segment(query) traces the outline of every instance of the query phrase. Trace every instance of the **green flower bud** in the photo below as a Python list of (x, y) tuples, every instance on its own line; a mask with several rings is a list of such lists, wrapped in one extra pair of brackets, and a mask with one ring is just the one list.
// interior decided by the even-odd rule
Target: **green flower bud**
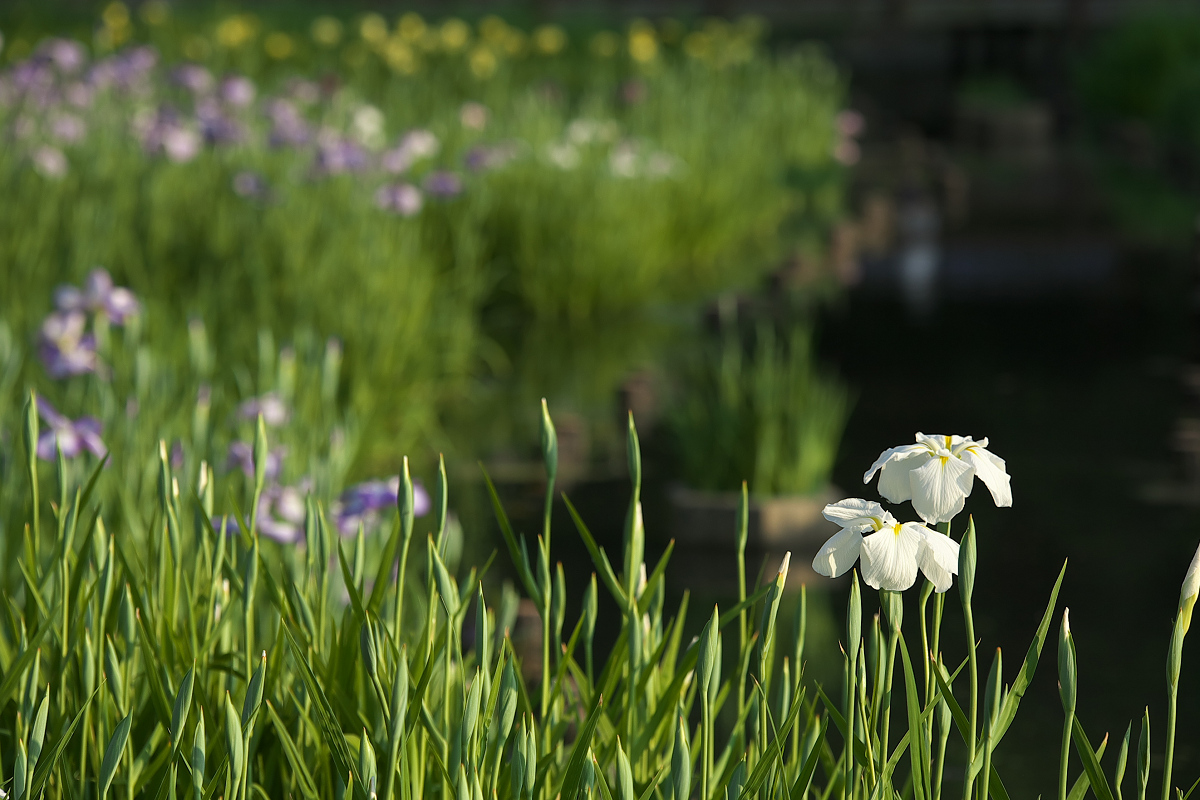
[(959, 581), (960, 595), (964, 605), (969, 605), (972, 599), (977, 559), (975, 536), (975, 529), (972, 516), (970, 516), (967, 529), (960, 543), (959, 554)]
[(685, 722), (681, 716), (677, 721), (674, 744), (671, 759), (671, 773), (673, 796), (676, 800), (686, 800), (690, 797), (691, 777), (691, 762)]
[(1075, 647), (1069, 624), (1069, 609), (1065, 609), (1060, 628), (1058, 654), (1059, 682), (1060, 697), (1065, 711), (1071, 714), (1075, 714), (1076, 702), (1077, 668)]

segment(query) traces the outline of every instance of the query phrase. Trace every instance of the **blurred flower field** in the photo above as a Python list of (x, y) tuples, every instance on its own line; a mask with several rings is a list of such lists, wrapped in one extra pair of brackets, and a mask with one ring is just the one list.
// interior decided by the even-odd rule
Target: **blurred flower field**
[[(116, 2), (53, 31), (33, 12), (1, 16), (0, 187), (21, 201), (0, 207), (0, 313), (16, 352), (30, 348), (56, 289), (102, 267), (143, 302), (131, 357), (170, 367), (181, 391), (218, 390), (242, 399), (274, 390), (276, 341), (293, 354), (334, 338), (343, 360), (331, 397), (338, 407), (371, 421), (377, 451), (347, 456), (376, 461), (413, 448), (447, 449), (447, 414), (462, 410), (485, 387), (521, 368), (520, 331), (533, 327), (568, 337), (685, 309), (725, 291), (754, 286), (798, 253), (819, 254), (843, 204), (846, 140), (837, 124), (845, 87), (834, 67), (817, 50), (768, 51), (761, 22), (631, 23), (627, 29), (578, 31), (550, 24), (515, 27), (498, 18), (427, 20), (415, 14), (272, 19), (245, 11), (198, 17), (153, 1), (133, 9)], [(618, 345), (606, 373), (590, 384), (610, 394), (630, 364)], [(59, 378), (68, 365), (48, 362), (43, 373), (26, 358), (18, 382)], [(554, 399), (576, 380), (562, 373), (537, 391)], [(42, 387), (68, 413), (86, 410), (55, 393), (52, 383)], [(187, 360), (202, 330), (209, 361)], [(99, 336), (70, 328), (46, 337)], [(96, 381), (110, 371), (84, 368)]]

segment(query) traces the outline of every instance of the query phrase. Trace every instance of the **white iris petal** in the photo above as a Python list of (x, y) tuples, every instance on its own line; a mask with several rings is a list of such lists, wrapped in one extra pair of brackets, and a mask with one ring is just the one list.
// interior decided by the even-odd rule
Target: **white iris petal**
[(908, 525), (888, 527), (863, 538), (861, 547), (862, 575), (865, 583), (876, 589), (900, 591), (910, 588), (916, 580), (918, 569), (917, 555), (923, 538)]
[(952, 584), (953, 577), (958, 571), (959, 544), (940, 532), (912, 524), (912, 527), (918, 528), (922, 538), (917, 558), (921, 570), (939, 593), (948, 590)]
[(976, 474), (988, 489), (997, 507), (1011, 507), (1012, 501), (1010, 482), (1010, 478), (1006, 471), (1006, 465), (1004, 461), (979, 445), (965, 447), (962, 453), (962, 458), (973, 466)]
[(901, 455), (885, 464), (881, 470), (878, 488), (881, 495), (890, 501), (896, 503), (904, 502), (913, 498), (913, 492), (910, 475), (915, 470), (925, 466), (933, 456), (929, 451), (923, 449)]
[(911, 501), (918, 514), (929, 524), (948, 521), (962, 510), (966, 496), (970, 496), (975, 476), (985, 484), (997, 506), (1006, 507), (1012, 504), (1010, 481), (1004, 461), (987, 450), (988, 438), (976, 441), (972, 438), (955, 435), (927, 435), (918, 431), (915, 444), (892, 448), (883, 452), (864, 476), (864, 483), (868, 483), (879, 472), (879, 493), (891, 502)]
[(931, 459), (922, 467), (910, 473), (914, 510), (929, 524), (949, 521), (963, 509), (965, 499), (970, 493), (975, 472), (974, 467), (960, 459), (952, 457), (937, 457)]
[(858, 559), (863, 538), (861, 534), (851, 528), (844, 528), (828, 540), (818, 553), (813, 562), (813, 569), (819, 574), (829, 577), (836, 578), (846, 573)]

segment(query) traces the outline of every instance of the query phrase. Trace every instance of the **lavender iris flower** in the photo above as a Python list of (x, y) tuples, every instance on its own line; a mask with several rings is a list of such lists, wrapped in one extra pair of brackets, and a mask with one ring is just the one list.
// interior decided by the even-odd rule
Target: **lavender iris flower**
[(39, 355), (51, 377), (58, 379), (80, 374), (95, 373), (99, 367), (94, 336), (85, 332), (86, 315), (79, 311), (59, 311), (51, 314), (43, 321), (39, 344)]
[(231, 106), (238, 108), (246, 108), (253, 102), (256, 94), (255, 84), (247, 77), (235, 75), (226, 78), (221, 82), (220, 94), (223, 101)]
[(255, 420), (261, 414), (266, 425), (272, 427), (277, 427), (286, 423), (290, 415), (287, 405), (277, 393), (270, 392), (258, 397), (248, 399), (239, 405), (237, 412), (239, 417), (245, 420)]
[[(240, 441), (236, 441), (230, 444), (227, 459), (227, 469), (239, 468), (248, 478), (253, 479), (255, 474), (252, 444)], [(268, 454), (265, 475), (266, 479), (272, 481), (277, 479), (281, 471), (283, 458), (286, 454), (286, 449), (282, 447), (270, 449)]]
[(428, 174), (423, 181), (424, 188), (430, 195), (443, 198), (453, 198), (462, 192), (463, 187), (461, 178), (455, 172), (443, 170), (436, 170)]
[[(399, 475), (386, 480), (373, 480), (360, 483), (345, 490), (333, 508), (334, 521), (342, 536), (355, 535), (360, 523), (368, 527), (378, 522), (382, 511), (396, 507), (400, 485)], [(420, 482), (414, 482), (414, 516), (423, 516), (431, 510), (430, 497)]]
[(39, 49), (39, 54), (48, 59), (63, 75), (70, 75), (80, 71), (86, 59), (86, 52), (81, 44), (70, 39), (55, 38), (44, 43)]
[(260, 499), (257, 523), (258, 531), (263, 535), (283, 544), (296, 544), (303, 540), (306, 509), (303, 493), (299, 487), (283, 487), (273, 486), (265, 489)]
[(211, 144), (226, 144), (235, 143), (241, 140), (244, 134), (240, 124), (228, 115), (218, 102), (211, 98), (204, 98), (196, 102), (196, 118), (199, 125), (201, 135), (205, 141)]
[(494, 145), (483, 145), (472, 148), (465, 157), (464, 161), (468, 169), (476, 172), (500, 168), (517, 158), (521, 152), (518, 144), (510, 142)]
[(173, 82), (189, 91), (195, 95), (203, 95), (212, 91), (214, 84), (214, 79), (211, 73), (205, 68), (197, 64), (185, 64), (176, 68), (172, 75)]
[(60, 286), (55, 292), (55, 305), (62, 312), (91, 312), (105, 315), (110, 323), (119, 326), (124, 325), (127, 319), (140, 312), (140, 304), (135, 295), (128, 288), (115, 286), (110, 274), (102, 268), (94, 268), (87, 277), (83, 289), (68, 285)]
[(154, 68), (158, 62), (158, 53), (150, 46), (137, 46), (94, 63), (87, 75), (87, 82), (93, 87), (98, 89), (115, 88), (127, 93), (145, 93), (149, 88), (149, 79)]
[(322, 136), (322, 140), (319, 144), (316, 159), (316, 167), (319, 172), (332, 175), (362, 171), (369, 165), (366, 151), (351, 139), (335, 135)]
[(422, 193), (416, 187), (406, 183), (385, 185), (375, 193), (375, 202), (380, 209), (393, 212), (405, 217), (415, 216), (421, 210), (423, 203)]
[(266, 115), (271, 124), (268, 139), (271, 147), (298, 147), (306, 144), (313, 138), (310, 126), (293, 103), (287, 100), (278, 99), (267, 103)]
[(50, 122), (51, 135), (56, 139), (64, 143), (73, 144), (82, 141), (86, 135), (86, 126), (82, 119), (76, 115), (63, 113), (55, 115)]
[(155, 112), (139, 114), (135, 119), (133, 124), (134, 132), (148, 153), (164, 153), (170, 160), (181, 163), (192, 160), (199, 152), (202, 142), (200, 134), (190, 128), (176, 112), (169, 108), (163, 108)]
[(47, 461), (55, 460), (58, 448), (62, 451), (64, 458), (72, 459), (78, 456), (86, 449), (101, 458), (107, 455), (107, 449), (100, 437), (101, 427), (99, 420), (89, 416), (73, 421), (62, 415), (44, 398), (37, 397), (38, 414), (51, 428), (40, 433), (36, 447), (37, 454), (40, 459)]
[(242, 197), (264, 199), (269, 195), (269, 187), (265, 178), (256, 172), (244, 170), (235, 175), (232, 182), (234, 193)]

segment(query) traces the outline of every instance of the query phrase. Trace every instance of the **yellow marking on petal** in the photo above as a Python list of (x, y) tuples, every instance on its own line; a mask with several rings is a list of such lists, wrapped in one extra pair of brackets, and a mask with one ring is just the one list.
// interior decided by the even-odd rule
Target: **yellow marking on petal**
[(900, 534), (902, 525), (898, 523), (893, 526), (893, 533), (897, 538)]

